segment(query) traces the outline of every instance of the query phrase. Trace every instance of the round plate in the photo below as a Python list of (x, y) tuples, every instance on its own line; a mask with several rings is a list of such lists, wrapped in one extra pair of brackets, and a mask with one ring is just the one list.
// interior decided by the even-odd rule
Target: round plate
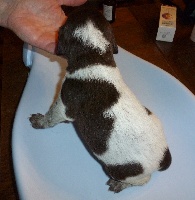
[(57, 125), (53, 128), (42, 130), (36, 130), (32, 128), (28, 119), (31, 114), (36, 113), (40, 113), (44, 114), (49, 108), (57, 94), (61, 85), (65, 71), (66, 61), (56, 56), (51, 55), (39, 50), (34, 51), (33, 65), (16, 114), (13, 130), (13, 157), (16, 180), (20, 198), (26, 200), (44, 199), (51, 200), (160, 200), (176, 200), (180, 199), (191, 200), (195, 199), (195, 158), (194, 154), (195, 150), (195, 99), (193, 94), (177, 80), (172, 76), (153, 65), (119, 48), (119, 54), (115, 55), (115, 59), (118, 66), (125, 81), (141, 102), (159, 117), (163, 124), (167, 140), (172, 156), (172, 164), (168, 170), (161, 172), (155, 172), (152, 176), (150, 182), (143, 186), (139, 186), (128, 188), (119, 193), (115, 194), (109, 191), (106, 183), (108, 179), (101, 167), (87, 151), (78, 136), (74, 128), (70, 123)]

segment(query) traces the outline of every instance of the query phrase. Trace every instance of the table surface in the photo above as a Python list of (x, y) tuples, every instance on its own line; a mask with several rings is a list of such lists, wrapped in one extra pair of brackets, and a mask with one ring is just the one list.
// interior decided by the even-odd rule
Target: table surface
[[(149, 1), (141, 0), (134, 3), (130, 3), (125, 7), (118, 7), (116, 13), (116, 20), (112, 25), (113, 29), (118, 45), (136, 55), (152, 63), (171, 74), (184, 84), (194, 95), (195, 93), (195, 43), (190, 40), (190, 36), (193, 26), (194, 25), (187, 25), (182, 23), (182, 18), (178, 17), (177, 20), (177, 27), (173, 43), (156, 41), (156, 35), (158, 27), (158, 23), (160, 10), (160, 4)], [(25, 68), (22, 59), (22, 48), (23, 42), (9, 30), (0, 28), (0, 36), (3, 36), (3, 45), (0, 44), (3, 49), (2, 85), (1, 95), (2, 99), (1, 104), (1, 166), (1, 175), (0, 197), (5, 200), (7, 199), (12, 200), (18, 199), (17, 191), (14, 178), (13, 166), (12, 162), (11, 143), (12, 126), (15, 113), (18, 104), (29, 73), (29, 69)]]

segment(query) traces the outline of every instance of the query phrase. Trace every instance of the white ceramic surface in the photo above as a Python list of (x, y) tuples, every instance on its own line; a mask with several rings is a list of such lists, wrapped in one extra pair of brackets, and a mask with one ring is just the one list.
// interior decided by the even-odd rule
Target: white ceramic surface
[(14, 167), (19, 194), (21, 199), (26, 200), (195, 200), (195, 98), (193, 94), (177, 80), (170, 75), (151, 64), (119, 48), (119, 54), (115, 56), (116, 61), (126, 82), (137, 96), (140, 101), (160, 118), (163, 124), (173, 160), (171, 166), (167, 171), (154, 173), (149, 183), (143, 186), (129, 188), (117, 194), (108, 191), (108, 186), (105, 184), (108, 178), (104, 173), (101, 167), (89, 154), (80, 140), (71, 124), (60, 124), (53, 128), (42, 130), (36, 130), (32, 128), (28, 119), (30, 114), (39, 112), (44, 114), (48, 109), (52, 102), (62, 81), (65, 70), (63, 66), (67, 65), (65, 61), (55, 56), (52, 56), (42, 51), (38, 50), (34, 53), (33, 65), (15, 117), (12, 142)]

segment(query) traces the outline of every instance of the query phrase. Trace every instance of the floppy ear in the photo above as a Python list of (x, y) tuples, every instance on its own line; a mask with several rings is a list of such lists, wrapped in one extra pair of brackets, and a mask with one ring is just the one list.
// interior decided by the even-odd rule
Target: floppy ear
[(107, 23), (107, 24), (104, 29), (104, 32), (105, 36), (109, 41), (111, 45), (113, 52), (113, 54), (117, 54), (118, 52), (118, 48), (114, 35), (111, 25)]
[(113, 32), (112, 35), (111, 42), (113, 50), (113, 54), (117, 54), (118, 52), (118, 48)]
[(72, 29), (74, 28), (70, 27), (70, 23), (66, 23), (60, 28), (59, 32), (57, 45), (55, 51), (56, 55), (62, 56), (66, 58), (68, 55), (66, 54), (69, 54), (71, 44), (72, 40)]
[(58, 42), (56, 47), (55, 48), (55, 54), (58, 56), (62, 56), (63, 55), (62, 52), (61, 46), (59, 44), (59, 39), (58, 37)]
[(55, 54), (59, 56), (63, 55), (64, 51), (64, 43), (63, 45), (64, 41), (63, 36), (64, 31), (64, 27), (63, 26), (61, 27), (60, 28), (58, 36), (58, 39), (55, 51)]

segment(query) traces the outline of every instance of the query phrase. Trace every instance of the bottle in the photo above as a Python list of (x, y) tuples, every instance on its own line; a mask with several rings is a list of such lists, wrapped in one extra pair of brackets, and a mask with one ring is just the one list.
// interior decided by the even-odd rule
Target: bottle
[(116, 0), (104, 0), (103, 3), (103, 14), (105, 18), (106, 18), (108, 22), (113, 23), (115, 21), (116, 13), (115, 14), (116, 10)]
[(194, 25), (190, 38), (194, 43), (195, 41), (195, 25)]

